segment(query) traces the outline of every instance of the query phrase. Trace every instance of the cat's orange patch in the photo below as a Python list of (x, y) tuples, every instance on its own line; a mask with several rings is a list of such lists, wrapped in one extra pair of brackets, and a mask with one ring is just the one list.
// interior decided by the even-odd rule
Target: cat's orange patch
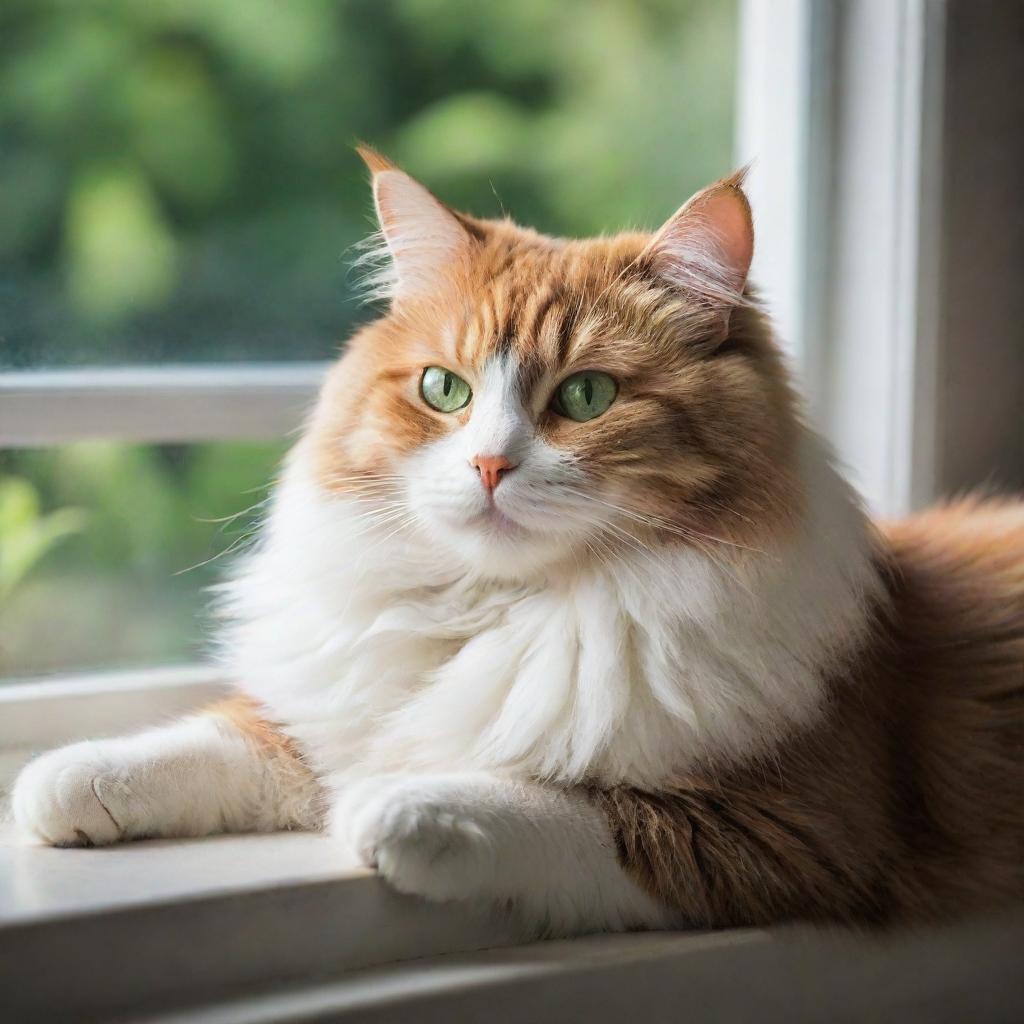
[(224, 719), (230, 723), (240, 734), (269, 753), (281, 756), (299, 763), (301, 759), (294, 741), (277, 726), (268, 719), (266, 712), (256, 700), (245, 694), (239, 693), (206, 707), (203, 713)]
[[(446, 416), (428, 408), (419, 395), (419, 379), (426, 365), (443, 365), (472, 382), (479, 379), (489, 361), (500, 355), (514, 362), (525, 405), (536, 410), (536, 431), (544, 441), (571, 454), (583, 471), (641, 515), (663, 524), (645, 528), (631, 520), (630, 529), (666, 544), (715, 545), (719, 557), (732, 560), (785, 534), (798, 519), (803, 499), (797, 479), (793, 398), (767, 323), (752, 303), (733, 310), (727, 338), (711, 338), (722, 323), (700, 298), (667, 286), (652, 270), (647, 252), (654, 236), (636, 233), (585, 241), (551, 239), (508, 222), (482, 221), (458, 214), (472, 237), (472, 258), (453, 267), (444, 284), (427, 295), (406, 300), (357, 334), (331, 373), (303, 445), (327, 490), (366, 489), (368, 479), (388, 477), (400, 458), (462, 426), (470, 413)], [(619, 395), (611, 413), (581, 424), (544, 411), (557, 383), (579, 369), (603, 370), (619, 381)], [(731, 179), (722, 188), (739, 189)]]

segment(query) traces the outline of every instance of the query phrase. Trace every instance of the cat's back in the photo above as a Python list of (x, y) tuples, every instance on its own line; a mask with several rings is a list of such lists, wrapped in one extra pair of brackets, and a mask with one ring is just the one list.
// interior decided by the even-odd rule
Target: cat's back
[(973, 666), (975, 676), (1005, 676), (1005, 683), (1024, 685), (1024, 501), (970, 498), (940, 506), (903, 520), (881, 525), (892, 575), (891, 589), (894, 598), (901, 642), (909, 644), (918, 657), (937, 656), (950, 665)]
[[(932, 509), (881, 528), (889, 566), (890, 618), (884, 659), (900, 677), (904, 694), (922, 703), (914, 717), (948, 730), (951, 745), (962, 739), (964, 730), (975, 734), (981, 748), (995, 747), (1014, 757), (1018, 765), (1024, 765), (1024, 501), (968, 499)], [(1024, 819), (1024, 788), (1017, 793)], [(954, 756), (956, 745), (949, 746), (947, 755)], [(1023, 774), (1016, 781), (1024, 787)]]
[[(1011, 894), (1024, 890), (1024, 529), (1024, 502), (969, 498), (881, 527), (890, 562), (891, 628), (887, 650), (879, 652), (884, 674), (910, 705), (904, 708), (901, 748), (910, 755), (906, 763), (936, 829), (940, 841), (931, 858), (939, 880), (953, 887)], [(959, 880), (941, 868), (944, 861), (958, 867)]]

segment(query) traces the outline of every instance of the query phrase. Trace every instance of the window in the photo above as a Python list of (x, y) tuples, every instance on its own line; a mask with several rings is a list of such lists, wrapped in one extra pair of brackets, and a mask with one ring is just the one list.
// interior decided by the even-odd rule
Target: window
[(266, 482), (338, 345), (371, 312), (359, 302), (352, 247), (371, 227), (366, 175), (351, 147), (362, 137), (407, 166), (449, 201), (481, 215), (510, 214), (553, 233), (584, 234), (663, 220), (689, 193), (731, 169), (737, 6), (712, 0), (497, 5), (448, 0), (269, 3), (71, 5), (44, 0), (6, 10), (0, 46), (0, 680), (186, 662), (201, 657), (206, 631), (203, 590), (257, 520)]
[(372, 3), (135, 4), (73, 5), (45, 2), (14, 5), (2, 45), (0, 214), (2, 367), (20, 368), (327, 358), (366, 312), (349, 299), (357, 282), (344, 256), (368, 231), (370, 203), (352, 143), (364, 137), (411, 168), (451, 201), (486, 216), (506, 209), (555, 233), (587, 233), (634, 222), (654, 223), (695, 188), (730, 168), (736, 11), (732, 3), (655, 1), (481, 6), (466, 0)]
[[(508, 211), (549, 231), (579, 234), (659, 221), (695, 188), (747, 160), (759, 237), (753, 279), (762, 285), (810, 400), (811, 411), (878, 512), (899, 513), (971, 484), (1015, 485), (1023, 478), (1019, 435), (1019, 267), (1012, 245), (986, 247), (1016, 195), (1020, 155), (1004, 143), (1014, 119), (1007, 97), (1017, 69), (1010, 12), (975, 17), (964, 3), (668, 0), (485, 6), (462, 0), (286, 4), (68, 5), (47, 1), (7, 6), (0, 36), (0, 562), (0, 679), (191, 660), (203, 650), (202, 590), (236, 538), (209, 520), (244, 512), (259, 496), (240, 493), (265, 481), (315, 392), (326, 361), (370, 310), (360, 304), (351, 248), (370, 228), (370, 202), (352, 142), (368, 138), (455, 203), (485, 215)], [(102, 459), (111, 479), (144, 462), (152, 519), (162, 532), (142, 546), (106, 545), (125, 509), (116, 493), (65, 470), (87, 458)], [(42, 595), (88, 566), (97, 590), (163, 630), (125, 623), (121, 639), (89, 637), (84, 605), (63, 610)], [(220, 458), (216, 481), (196, 491), (199, 468)], [(975, 294), (986, 288), (985, 330), (978, 335)], [(241, 482), (228, 467), (232, 450), (247, 469)], [(978, 195), (991, 197), (979, 219)]]
[[(1024, 161), (1017, 99), (1024, 74), (1019, 5), (930, 0), (617, 0), (484, 4), (463, 0), (307, 0), (69, 4), (51, 0), (9, 0), (0, 14), (0, 789), (29, 753), (81, 736), (126, 731), (205, 702), (223, 685), (202, 663), (204, 587), (258, 519), (266, 484), (338, 344), (364, 316), (346, 254), (369, 227), (367, 188), (350, 143), (364, 137), (420, 175), (450, 201), (485, 215), (508, 211), (551, 232), (584, 233), (659, 221), (693, 189), (746, 160), (759, 235), (755, 270), (821, 426), (879, 512), (899, 513), (972, 483), (1024, 484), (1021, 197)], [(500, 955), (501, 931), (456, 906), (404, 901), (326, 862), (315, 836), (226, 837), (197, 856), (187, 844), (106, 851), (63, 874), (57, 858), (0, 844), (2, 938), (9, 940), (7, 1003), (106, 1016), (157, 1012), (156, 996), (192, 1015), (209, 998), (223, 1019), (351, 1012), (354, 1005), (398, 1013), (451, 1005), (449, 1016), (531, 990), (540, 1005), (590, 1004), (620, 1015), (616, 995), (648, 994), (652, 1015), (702, 990), (701, 1006), (732, 1007), (737, 973), (781, 982), (739, 991), (752, 1004), (804, 1008), (808, 990), (876, 1015), (898, 1000), (970, 1005), (1011, 992), (1019, 923), (915, 937), (902, 948), (854, 950), (761, 933), (615, 936)], [(81, 953), (117, 949), (128, 959), (116, 986)], [(861, 984), (882, 958), (900, 987)], [(426, 955), (479, 947), (487, 952), (432, 964)], [(406, 958), (406, 965), (367, 976), (357, 968)], [(73, 965), (56, 985), (42, 962)], [(290, 987), (271, 1003), (250, 1001), (278, 984)], [(953, 945), (963, 972), (947, 972)]]
[(1024, 301), (1019, 285), (1024, 249), (1017, 211), (1024, 160), (1016, 82), (1024, 75), (1019, 4), (973, 4), (967, 0), (743, 0), (741, 11), (737, 142), (740, 161), (754, 160), (750, 183), (759, 239), (752, 275), (763, 287), (802, 379), (813, 419), (832, 443), (875, 514), (900, 516), (948, 495), (976, 489), (1011, 491), (1024, 487), (1024, 431), (1020, 431), (1024, 354), (1019, 337)]

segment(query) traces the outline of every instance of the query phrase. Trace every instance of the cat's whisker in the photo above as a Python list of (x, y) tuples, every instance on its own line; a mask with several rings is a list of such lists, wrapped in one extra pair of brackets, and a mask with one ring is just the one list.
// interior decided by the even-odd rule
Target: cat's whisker
[(583, 491), (563, 485), (563, 489), (587, 500), (593, 501), (608, 507), (637, 522), (689, 539), (697, 538), (763, 555), (768, 554), (764, 550), (698, 531), (689, 527), (681, 527), (654, 516), (602, 499)]
[(229, 524), (242, 516), (268, 505), (270, 500), (268, 497), (246, 508), (232, 514), (221, 517), (210, 517), (192, 516), (193, 520), (200, 523), (209, 524)]
[(380, 513), (409, 507), (406, 502), (398, 501), (394, 501), (379, 503), (370, 499), (358, 503), (363, 504), (368, 504), (370, 507), (361, 510), (355, 511), (353, 517), (357, 520)]
[(205, 567), (222, 558), (229, 556), (238, 550), (249, 541), (256, 537), (259, 528), (255, 527), (235, 540), (225, 549), (212, 555), (208, 558), (185, 568), (172, 573), (173, 577), (181, 576)]
[[(699, 534), (681, 534), (719, 569), (745, 591), (749, 592), (747, 585), (723, 558), (710, 549)], [(585, 499), (611, 508), (623, 514), (629, 519), (656, 528), (667, 528), (656, 522), (652, 523), (647, 521), (646, 517), (610, 502), (603, 501), (576, 489), (565, 487), (566, 491), (572, 492)], [(630, 538), (636, 543), (641, 543), (638, 538), (621, 530), (621, 526), (615, 528), (621, 533)], [(604, 527), (612, 525), (603, 520), (595, 520), (593, 525)], [(649, 554), (653, 554), (653, 550), (644, 544), (645, 551)], [(669, 528), (666, 532), (677, 533), (681, 532)], [(706, 538), (713, 540), (717, 538)]]
[(601, 558), (602, 562), (609, 571), (614, 572), (616, 569), (616, 564), (619, 554), (610, 544), (600, 532), (591, 536), (589, 539), (598, 546), (599, 552), (603, 552)]
[(417, 517), (415, 512), (411, 512), (405, 516), (402, 517), (397, 526), (390, 532), (380, 539), (363, 553), (364, 558), (373, 553), (394, 537), (417, 521)]
[(613, 568), (605, 555), (595, 545), (596, 538), (592, 537), (584, 540), (584, 544), (586, 548), (598, 563), (610, 571), (612, 571)]
[(354, 521), (368, 528), (372, 528), (388, 524), (397, 519), (409, 514), (411, 510), (408, 506), (402, 505), (382, 510), (367, 511), (354, 517)]
[(614, 531), (614, 535), (620, 537), (630, 548), (643, 557), (649, 558), (666, 570), (671, 571), (670, 567), (661, 554), (615, 524), (609, 521), (602, 524), (604, 531)]

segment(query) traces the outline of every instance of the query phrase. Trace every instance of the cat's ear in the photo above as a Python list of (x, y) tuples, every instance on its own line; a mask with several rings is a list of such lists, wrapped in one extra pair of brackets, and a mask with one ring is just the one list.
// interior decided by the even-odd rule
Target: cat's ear
[(681, 289), (698, 295), (721, 314), (723, 327), (727, 329), (729, 314), (734, 306), (741, 301), (753, 254), (754, 235), (750, 206), (743, 189), (744, 169), (698, 192), (671, 217), (654, 236), (646, 251), (656, 272), (663, 279)]
[(356, 150), (371, 172), (374, 201), (380, 230), (388, 250), (389, 266), (377, 276), (378, 291), (396, 301), (432, 293), (450, 272), (465, 259), (472, 245), (471, 236), (455, 214), (418, 182), (369, 146), (359, 145)]

